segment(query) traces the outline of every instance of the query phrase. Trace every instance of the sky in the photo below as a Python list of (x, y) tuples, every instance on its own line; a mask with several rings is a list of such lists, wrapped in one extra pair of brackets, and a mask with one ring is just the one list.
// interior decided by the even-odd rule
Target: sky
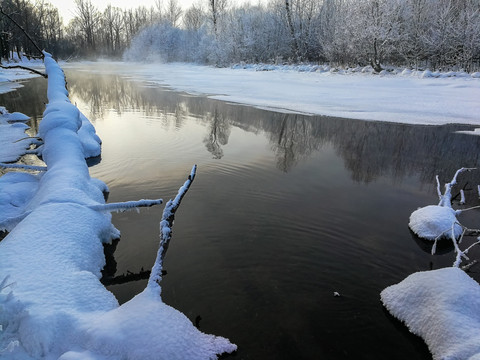
[[(102, 12), (109, 3), (113, 6), (127, 9), (130, 8), (136, 8), (140, 6), (145, 6), (148, 8), (155, 5), (155, 0), (139, 0), (135, 1), (129, 0), (92, 0), (90, 1)], [(75, 9), (75, 4), (74, 0), (46, 0), (49, 2), (56, 7), (57, 7), (62, 17), (65, 24), (67, 24), (74, 17)], [(179, 5), (184, 9), (188, 8), (194, 3), (201, 3), (205, 4), (208, 0), (177, 0)], [(231, 0), (231, 2), (237, 4), (249, 2), (246, 0)], [(169, 0), (162, 0), (166, 4)]]

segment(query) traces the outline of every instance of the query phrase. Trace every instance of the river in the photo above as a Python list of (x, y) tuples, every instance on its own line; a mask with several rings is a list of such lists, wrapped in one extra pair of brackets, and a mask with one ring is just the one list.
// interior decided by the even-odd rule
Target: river
[[(450, 246), (441, 249), (441, 255), (429, 255), (428, 246), (412, 236), (407, 226), (410, 213), (418, 207), (437, 203), (435, 174), (443, 181), (450, 180), (458, 167), (479, 167), (480, 137), (454, 133), (471, 127), (462, 125), (418, 126), (273, 112), (176, 92), (125, 74), (91, 73), (96, 64), (68, 66), (66, 72), (71, 100), (90, 118), (103, 142), (101, 159), (92, 162), (91, 175), (106, 182), (110, 189), (109, 202), (173, 197), (194, 164), (198, 165), (197, 177), (176, 215), (174, 234), (164, 265), (167, 272), (162, 282), (162, 299), (185, 314), (203, 331), (227, 337), (239, 347), (238, 353), (223, 358), (248, 359), (431, 359), (426, 345), (387, 313), (380, 301), (379, 294), (385, 287), (397, 283), (413, 272), (451, 266), (455, 258)], [(104, 281), (121, 302), (125, 302), (145, 287), (147, 273), (156, 257), (161, 207), (114, 214), (113, 223), (122, 233), (121, 240), (107, 249), (108, 263)], [(46, 103), (46, 81), (40, 77), (24, 82), (24, 87), (0, 96), (0, 106), (32, 116), (31, 126), (34, 132)], [(460, 186), (466, 188), (467, 206), (479, 205), (476, 189), (480, 181), (480, 171), (461, 175)], [(479, 227), (473, 211), (462, 218), (468, 226)], [(470, 274), (480, 280), (480, 270), (473, 266)], [(479, 251), (472, 253), (472, 258), (480, 258)]]

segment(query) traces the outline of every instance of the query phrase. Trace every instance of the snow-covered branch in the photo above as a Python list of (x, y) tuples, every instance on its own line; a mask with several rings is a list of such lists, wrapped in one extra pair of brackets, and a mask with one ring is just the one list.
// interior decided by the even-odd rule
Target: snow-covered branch
[(156, 258), (148, 283), (147, 287), (153, 288), (157, 288), (160, 294), (160, 289), (159, 284), (162, 278), (163, 259), (168, 248), (169, 243), (172, 236), (172, 229), (174, 221), (175, 212), (176, 212), (181, 202), (191, 185), (195, 177), (197, 166), (194, 165), (189, 176), (181, 188), (180, 187), (176, 196), (173, 200), (169, 200), (165, 206), (160, 224), (160, 243)]
[(5, 69), (20, 69), (28, 71), (41, 76), (45, 78), (47, 78), (47, 75), (44, 73), (32, 68), (20, 65), (15, 65), (5, 66), (0, 64), (0, 68)]
[[(451, 208), (451, 201), (452, 197), (451, 192), (453, 186), (457, 184), (457, 178), (459, 174), (466, 171), (471, 171), (476, 169), (474, 168), (461, 168), (456, 171), (456, 172), (454, 176), (450, 182), (445, 184), (445, 191), (443, 195), (439, 194), (440, 198), (439, 206), (450, 206)], [(438, 182), (438, 176), (437, 178), (437, 184)]]
[(121, 212), (129, 210), (133, 210), (142, 207), (149, 207), (160, 204), (164, 201), (162, 199), (150, 200), (143, 199), (138, 201), (132, 201), (122, 202), (103, 204), (89, 205), (88, 207), (93, 210), (105, 212)]

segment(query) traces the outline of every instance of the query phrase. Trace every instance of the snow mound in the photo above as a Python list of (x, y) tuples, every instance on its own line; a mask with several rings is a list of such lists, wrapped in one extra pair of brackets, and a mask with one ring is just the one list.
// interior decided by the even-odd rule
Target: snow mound
[(8, 111), (5, 107), (1, 106), (0, 107), (0, 115), (1, 115), (0, 119), (0, 123), (10, 122), (23, 121), (27, 121), (31, 118), (26, 115), (22, 113), (18, 112), (10, 113)]
[(433, 240), (444, 237), (451, 237), (453, 227), (453, 233), (456, 240), (462, 233), (462, 228), (458, 223), (456, 216), (456, 211), (447, 206), (430, 205), (418, 209), (411, 214), (409, 224), (410, 229), (421, 238), (429, 240)]
[(35, 139), (26, 138), (25, 132), (29, 127), (22, 121), (27, 121), (29, 117), (19, 112), (9, 113), (5, 107), (0, 107), (0, 162), (13, 162), (18, 160), (35, 141)]
[(480, 285), (459, 268), (452, 267), (431, 271), (414, 273), (398, 284), (390, 286), (381, 292), (381, 300), (390, 313), (395, 317), (404, 322), (411, 332), (423, 338), (432, 354), (434, 359), (480, 359)]
[(0, 230), (5, 231), (10, 231), (21, 220), (22, 216), (25, 212), (26, 207), (35, 194), (38, 188), (39, 176), (26, 173), (16, 172), (10, 172), (0, 177)]
[(89, 336), (87, 341), (88, 347), (92, 353), (107, 357), (120, 358), (127, 358), (131, 360), (168, 360), (179, 359), (186, 360), (217, 359), (216, 354), (235, 351), (237, 347), (224, 338), (205, 334), (199, 331), (184, 314), (162, 302), (157, 292), (147, 287), (144, 291), (123, 305), (98, 317), (87, 331)]

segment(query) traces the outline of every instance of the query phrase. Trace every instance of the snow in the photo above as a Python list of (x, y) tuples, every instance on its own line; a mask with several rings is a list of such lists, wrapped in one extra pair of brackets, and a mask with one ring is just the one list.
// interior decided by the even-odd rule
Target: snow
[(272, 109), (276, 111), (323, 115), (356, 119), (394, 122), (401, 123), (436, 125), (454, 123), (480, 125), (480, 79), (462, 73), (446, 74), (436, 77), (425, 77), (429, 73), (407, 70), (395, 75), (374, 75), (369, 72), (355, 71), (325, 71), (324, 66), (313, 71), (300, 71), (286, 67), (273, 67), (267, 71), (259, 71), (254, 67), (218, 68), (198, 65), (178, 63), (161, 64), (129, 63), (115, 63), (107, 62), (103, 64), (97, 62), (91, 66), (86, 63), (73, 65), (83, 67), (87, 71), (97, 71), (105, 73), (129, 74), (130, 79), (140, 79), (188, 93), (205, 95), (214, 99)]
[(480, 286), (462, 270), (454, 267), (431, 271), (414, 273), (398, 284), (390, 286), (381, 292), (381, 301), (392, 315), (405, 323), (411, 332), (422, 337), (428, 346), (434, 359), (480, 359)]
[[(5, 69), (1, 68), (0, 71), (0, 93), (4, 93), (9, 92), (23, 86), (19, 81), (40, 76), (26, 70), (20, 69)], [(18, 56), (14, 63), (5, 63), (2, 65), (7, 66), (20, 65), (33, 68), (37, 67), (42, 64), (35, 60), (29, 61), (25, 58), (19, 61)]]
[(18, 160), (35, 141), (32, 139), (24, 139), (28, 136), (24, 133), (29, 127), (22, 122), (29, 120), (29, 117), (18, 112), (10, 113), (4, 107), (0, 107), (0, 162), (13, 162)]
[(409, 224), (410, 229), (421, 238), (429, 240), (435, 240), (442, 237), (451, 238), (453, 233), (455, 239), (459, 238), (462, 233), (462, 228), (458, 223), (456, 216), (456, 211), (447, 206), (430, 205), (418, 209), (411, 214)]
[[(103, 245), (120, 235), (111, 222), (110, 211), (130, 207), (134, 204), (105, 204), (104, 196), (107, 186), (99, 180), (90, 178), (85, 159), (100, 150), (99, 140), (88, 121), (68, 99), (63, 72), (49, 54), (45, 53), (45, 65), (48, 75), (48, 104), (39, 127), (39, 134), (44, 141), (40, 151), (48, 169), (39, 174), (9, 173), (0, 178), (0, 227), (10, 231), (0, 244), (0, 356), (14, 360), (49, 359), (93, 359), (97, 360), (130, 359), (217, 359), (217, 354), (235, 351), (236, 346), (227, 339), (200, 332), (185, 315), (163, 303), (160, 296), (159, 286), (149, 288), (130, 301), (120, 306), (114, 296), (100, 282), (101, 270), (105, 264)], [(159, 204), (161, 200), (140, 200), (138, 207)]]
[(462, 172), (476, 170), (469, 168), (459, 168), (450, 182), (445, 184), (445, 189), (442, 195), (440, 188), (440, 179), (436, 176), (437, 186), (437, 191), (439, 199), (439, 204), (426, 206), (418, 209), (413, 212), (410, 217), (409, 226), (412, 231), (421, 238), (428, 240), (437, 240), (441, 238), (450, 238), (454, 241), (460, 237), (463, 230), (456, 217), (462, 210), (455, 211), (452, 207), (451, 200), (452, 196), (451, 194), (453, 186), (457, 183), (457, 178)]
[[(395, 317), (404, 322), (411, 332), (423, 338), (432, 354), (434, 359), (480, 359), (480, 285), (460, 269), (461, 260), (468, 259), (467, 253), (473, 246), (478, 245), (480, 239), (462, 251), (459, 246), (464, 230), (456, 217), (462, 210), (453, 210), (451, 202), (453, 186), (457, 183), (457, 176), (463, 172), (475, 169), (462, 168), (457, 170), (451, 181), (445, 184), (445, 190), (443, 195), (440, 190), (440, 182), (437, 175), (437, 191), (439, 198), (439, 204), (426, 206), (418, 209), (411, 214), (409, 225), (410, 229), (421, 238), (435, 241), (432, 248), (432, 254), (434, 254), (437, 240), (443, 237), (451, 238), (453, 243), (456, 255), (453, 267), (431, 271), (414, 273), (398, 284), (388, 287), (381, 292), (381, 300), (389, 312)], [(465, 199), (462, 193), (463, 204)], [(466, 266), (470, 267), (473, 263)]]
[[(203, 334), (195, 328), (184, 314), (158, 300), (158, 293), (148, 286), (144, 291), (123, 305), (98, 317), (87, 331), (88, 336), (87, 341), (92, 352), (97, 352), (106, 357), (112, 359), (125, 358), (133, 360), (139, 360), (208, 359), (213, 358), (211, 355), (225, 351), (231, 352), (236, 350), (236, 346), (231, 344), (227, 339)], [(122, 329), (122, 332), (112, 331), (114, 329)]]

